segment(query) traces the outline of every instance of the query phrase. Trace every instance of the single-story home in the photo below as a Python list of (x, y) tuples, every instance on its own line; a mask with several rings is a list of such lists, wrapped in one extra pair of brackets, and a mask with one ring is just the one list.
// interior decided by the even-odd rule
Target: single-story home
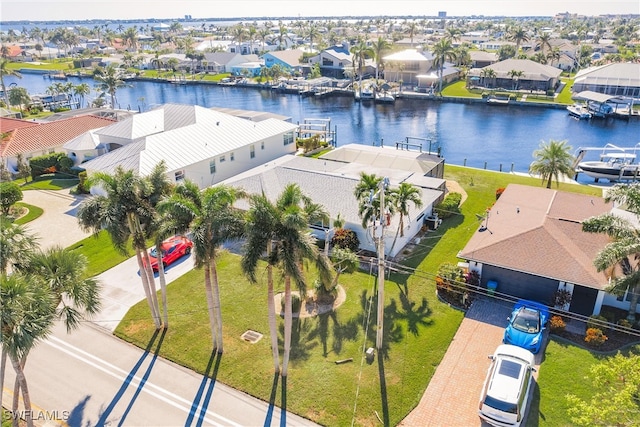
[(609, 212), (621, 212), (599, 197), (530, 186), (512, 184), (507, 187), (493, 206), (483, 215), (477, 231), (457, 256), (469, 264), (469, 269), (480, 273), (482, 287), (497, 286), (496, 292), (513, 297), (533, 300), (553, 306), (554, 293), (559, 290), (568, 290), (572, 295), (569, 311), (586, 316), (599, 314), (602, 306), (606, 305), (625, 309), (629, 309), (629, 294), (619, 297), (605, 292), (610, 280), (605, 272), (598, 272), (594, 265), (595, 256), (610, 240), (606, 234), (582, 232), (582, 221)]
[(640, 99), (640, 63), (612, 63), (600, 66), (587, 68), (580, 71), (576, 74), (572, 88), (573, 93), (577, 93), (585, 91), (590, 91), (597, 92), (609, 95), (629, 97), (630, 98)]
[(276, 51), (265, 53), (262, 57), (265, 67), (270, 68), (274, 65), (278, 64), (285, 70), (291, 73), (297, 72), (301, 72), (303, 67), (308, 67), (308, 65), (300, 62), (300, 60), (303, 56), (304, 51), (300, 49), (293, 49), (289, 50)]
[[(555, 90), (559, 83), (559, 77), (563, 71), (553, 66), (538, 63), (534, 61), (526, 59), (508, 59), (487, 66), (479, 69), (475, 68), (471, 69), (468, 74), (469, 80), (479, 82), (481, 86), (489, 88), (516, 89), (524, 90), (543, 91)], [(495, 73), (495, 77), (487, 78), (484, 70), (491, 69)], [(515, 72), (523, 73), (519, 76), (515, 76), (511, 73)]]
[(63, 147), (65, 143), (91, 130), (114, 124), (116, 120), (92, 115), (82, 115), (49, 122), (37, 122), (5, 118), (0, 118), (0, 130), (4, 137), (0, 145), (0, 158), (10, 172), (17, 173), (17, 155), (21, 154), (24, 160), (27, 161), (32, 158), (56, 152), (66, 152)]
[[(437, 176), (443, 168), (444, 159), (424, 153), (383, 147), (375, 147), (358, 144), (348, 144), (331, 151), (317, 159), (299, 156), (288, 155), (246, 172), (227, 179), (223, 183), (244, 189), (251, 194), (264, 194), (274, 202), (288, 183), (297, 183), (305, 194), (317, 203), (325, 207), (333, 220), (339, 215), (345, 220), (345, 228), (355, 231), (359, 238), (361, 250), (375, 252), (376, 248), (372, 224), (365, 228), (362, 227), (362, 221), (358, 214), (359, 203), (354, 194), (355, 188), (359, 182), (361, 172), (389, 178), (391, 189), (403, 182), (409, 182), (420, 189), (422, 205), (419, 209), (410, 204), (409, 215), (404, 218), (404, 237), (399, 234), (399, 215), (390, 217), (384, 233), (385, 252), (387, 256), (394, 257), (401, 253), (406, 244), (411, 241), (424, 225), (426, 217), (431, 216), (433, 207), (445, 196), (445, 180)], [(318, 239), (324, 239), (330, 231), (330, 224), (323, 224), (311, 228)], [(242, 208), (248, 208), (247, 202), (240, 202)]]
[(142, 176), (149, 174), (158, 163), (165, 161), (167, 168), (167, 175), (172, 182), (179, 182), (184, 179), (189, 179), (204, 188), (286, 154), (296, 152), (295, 133), (298, 126), (287, 121), (271, 117), (264, 117), (259, 121), (253, 121), (222, 112), (194, 105), (167, 104), (147, 112), (134, 115), (127, 119), (94, 132), (99, 141), (98, 147), (108, 152), (81, 164), (89, 174), (96, 172), (112, 173), (118, 165)]

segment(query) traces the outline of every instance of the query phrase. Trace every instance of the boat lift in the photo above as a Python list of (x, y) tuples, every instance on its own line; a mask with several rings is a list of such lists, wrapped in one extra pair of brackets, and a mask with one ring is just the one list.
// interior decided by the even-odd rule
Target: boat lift
[(600, 152), (600, 160), (601, 160), (612, 154), (622, 154), (636, 159), (636, 154), (640, 154), (640, 141), (634, 147), (620, 147), (610, 143), (605, 144), (603, 147), (580, 147), (575, 151), (574, 160), (572, 167), (575, 172), (574, 179), (577, 179), (578, 174), (581, 172), (578, 166), (580, 162), (582, 162), (586, 154), (590, 152)]

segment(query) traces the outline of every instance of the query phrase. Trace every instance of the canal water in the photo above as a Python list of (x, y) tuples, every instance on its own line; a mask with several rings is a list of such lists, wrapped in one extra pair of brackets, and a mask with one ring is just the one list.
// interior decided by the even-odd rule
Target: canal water
[[(608, 119), (577, 120), (569, 116), (566, 110), (515, 106), (493, 106), (485, 104), (465, 104), (424, 99), (399, 99), (393, 104), (360, 103), (347, 96), (331, 96), (322, 98), (304, 97), (294, 94), (284, 94), (276, 91), (213, 85), (180, 85), (152, 82), (130, 82), (129, 86), (117, 90), (118, 108), (143, 111), (167, 103), (195, 104), (206, 107), (219, 107), (272, 112), (289, 117), (293, 123), (303, 122), (307, 118), (327, 118), (331, 120), (331, 127), (337, 131), (337, 146), (352, 143), (393, 146), (409, 137), (412, 143), (423, 143), (423, 150), (440, 150), (447, 163), (495, 170), (527, 172), (535, 151), (542, 141), (565, 140), (576, 150), (580, 147), (602, 147), (608, 143), (627, 148), (633, 147), (640, 142), (640, 123), (638, 119), (625, 120), (612, 118)], [(7, 87), (14, 82), (32, 95), (45, 93), (55, 81), (38, 75), (24, 73), (22, 79), (5, 77)], [(74, 84), (86, 83), (93, 87), (95, 82), (89, 78), (70, 77), (67, 82)], [(582, 176), (581, 181), (590, 179)], [(91, 96), (97, 96), (93, 90)]]

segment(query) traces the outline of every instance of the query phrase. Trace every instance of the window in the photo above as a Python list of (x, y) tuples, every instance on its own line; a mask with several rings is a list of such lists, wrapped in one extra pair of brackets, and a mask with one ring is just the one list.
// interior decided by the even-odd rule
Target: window
[(234, 161), (234, 152), (231, 152), (230, 155), (230, 161)]
[(222, 163), (226, 161), (224, 160), (226, 160), (224, 155), (220, 156), (219, 162)]
[(175, 172), (175, 178), (176, 182), (178, 182), (185, 179), (185, 174), (184, 170), (180, 170)]
[(255, 145), (251, 145), (250, 148), (250, 157), (251, 159), (255, 158)]
[(283, 135), (284, 144), (285, 146), (290, 144), (294, 142), (294, 137), (293, 132), (288, 132)]
[(265, 146), (265, 145), (264, 141), (261, 141), (261, 150), (264, 150)]
[(215, 174), (216, 172), (216, 166), (215, 159), (211, 159), (210, 162), (209, 166), (210, 168), (210, 174)]

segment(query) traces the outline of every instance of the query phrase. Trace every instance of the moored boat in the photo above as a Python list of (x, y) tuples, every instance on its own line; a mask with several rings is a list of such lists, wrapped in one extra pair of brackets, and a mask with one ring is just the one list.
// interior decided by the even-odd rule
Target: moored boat
[(581, 104), (574, 104), (566, 107), (568, 111), (569, 115), (570, 115), (578, 119), (589, 119), (593, 116), (592, 115), (588, 110), (586, 107)]
[(389, 92), (381, 92), (383, 93), (376, 94), (375, 102), (379, 103), (393, 103), (395, 102), (395, 98), (393, 94)]

